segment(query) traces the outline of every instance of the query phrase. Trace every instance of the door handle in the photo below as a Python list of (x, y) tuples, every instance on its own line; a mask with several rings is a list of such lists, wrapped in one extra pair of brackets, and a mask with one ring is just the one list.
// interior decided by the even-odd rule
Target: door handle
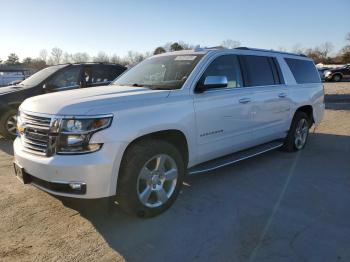
[(279, 92), (278, 97), (283, 98), (284, 98), (288, 95), (285, 93), (280, 93)]
[(245, 104), (251, 102), (251, 99), (249, 98), (241, 98), (243, 99), (239, 99), (239, 103)]

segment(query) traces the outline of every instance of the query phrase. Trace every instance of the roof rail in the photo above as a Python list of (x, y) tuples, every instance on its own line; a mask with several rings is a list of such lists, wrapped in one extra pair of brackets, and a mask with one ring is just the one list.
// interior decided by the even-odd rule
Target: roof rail
[(263, 52), (267, 52), (283, 54), (292, 55), (298, 56), (307, 57), (307, 56), (303, 54), (299, 54), (288, 52), (279, 51), (263, 49), (254, 48), (244, 47), (238, 47), (234, 49), (245, 50), (258, 51)]
[(194, 48), (194, 51), (197, 52), (206, 50), (219, 49), (228, 49), (222, 46), (205, 47), (202, 47), (198, 46)]

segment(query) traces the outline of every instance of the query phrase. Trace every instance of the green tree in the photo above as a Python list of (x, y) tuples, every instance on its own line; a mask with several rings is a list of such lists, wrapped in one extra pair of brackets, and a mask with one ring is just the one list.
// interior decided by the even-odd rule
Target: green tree
[(155, 55), (164, 53), (167, 51), (162, 47), (158, 47), (154, 50), (153, 54)]
[(176, 42), (174, 43), (170, 46), (170, 50), (173, 51), (177, 51), (185, 49), (178, 43)]
[(33, 59), (31, 57), (27, 57), (23, 59), (22, 62), (24, 64), (27, 66), (31, 65)]
[(8, 57), (7, 62), (6, 60), (6, 64), (12, 65), (17, 64), (19, 64), (19, 58), (15, 53), (11, 53)]

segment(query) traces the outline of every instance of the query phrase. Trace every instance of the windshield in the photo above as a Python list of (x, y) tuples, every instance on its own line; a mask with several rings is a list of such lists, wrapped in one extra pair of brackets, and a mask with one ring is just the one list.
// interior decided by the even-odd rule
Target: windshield
[(118, 78), (112, 83), (113, 85), (144, 86), (154, 89), (180, 89), (198, 62), (204, 55), (173, 55), (153, 57), (146, 60), (137, 65)]
[(29, 77), (20, 83), (19, 85), (26, 86), (35, 86), (39, 84), (51, 75), (56, 72), (60, 69), (66, 66), (67, 65), (61, 65), (57, 66), (52, 66), (41, 70)]

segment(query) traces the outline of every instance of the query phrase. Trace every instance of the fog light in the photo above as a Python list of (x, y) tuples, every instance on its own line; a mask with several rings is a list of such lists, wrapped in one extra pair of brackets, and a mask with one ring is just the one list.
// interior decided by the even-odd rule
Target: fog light
[(69, 183), (69, 186), (74, 190), (81, 190), (81, 184), (79, 183)]

